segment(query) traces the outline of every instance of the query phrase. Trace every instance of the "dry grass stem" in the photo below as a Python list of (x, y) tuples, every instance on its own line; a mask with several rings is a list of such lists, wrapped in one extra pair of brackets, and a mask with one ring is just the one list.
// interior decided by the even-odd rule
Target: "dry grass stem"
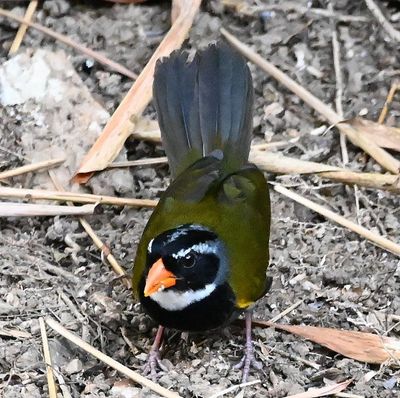
[(163, 164), (167, 163), (167, 157), (159, 157), (155, 158), (148, 158), (131, 161), (115, 162), (107, 166), (107, 169), (112, 168), (122, 168), (126, 167), (143, 166), (154, 165)]
[[(18, 50), (21, 44), (28, 27), (26, 23), (22, 23), (19, 28), (12, 44), (9, 51), (9, 55), (15, 54)], [(28, 21), (30, 22), (35, 12), (38, 5), (38, 0), (31, 0), (26, 10), (24, 17), (24, 21)]]
[[(343, 90), (343, 77), (341, 69), (340, 54), (340, 46), (339, 42), (335, 23), (332, 23), (332, 39), (333, 59), (335, 74), (336, 88), (335, 105), (336, 111), (339, 116), (343, 121), (344, 115), (342, 104)], [(349, 159), (346, 141), (346, 136), (344, 132), (340, 132), (340, 143), (342, 159), (344, 166), (349, 162)], [(328, 3), (328, 10), (333, 13), (333, 7), (332, 3)]]
[(288, 12), (293, 11), (302, 14), (309, 14), (327, 18), (332, 18), (342, 22), (369, 22), (371, 19), (361, 16), (345, 15), (320, 8), (314, 8), (303, 6), (294, 1), (286, 1), (283, 3), (254, 6), (248, 5), (247, 0), (243, 0), (242, 2), (238, 2), (238, 0), (223, 0), (224, 5), (228, 7), (234, 7), (240, 13), (251, 16), (256, 15), (263, 11), (281, 11)]
[(298, 300), (297, 302), (293, 304), (289, 307), (283, 311), (281, 313), (270, 319), (270, 323), (271, 322), (275, 323), (276, 322), (291, 312), (303, 303), (304, 300)]
[(385, 169), (394, 174), (398, 174), (400, 169), (400, 162), (383, 149), (379, 147), (376, 143), (370, 140), (348, 124), (344, 123), (338, 124), (342, 121), (338, 114), (328, 106), (272, 64), (264, 59), (250, 48), (224, 29), (221, 30), (222, 35), (239, 51), (251, 61), (263, 70), (269, 74), (294, 93), (313, 109), (321, 114), (331, 124), (337, 126), (340, 131), (345, 133), (352, 143), (360, 147), (373, 158)]
[(46, 318), (46, 323), (55, 331), (71, 342), (109, 366), (136, 382), (148, 388), (166, 398), (180, 398), (178, 394), (168, 390), (158, 384), (153, 382), (130, 369), (98, 350), (83, 340), (73, 333), (69, 331), (60, 324), (51, 318)]
[(392, 84), (386, 99), (383, 107), (379, 116), (378, 121), (379, 124), (383, 124), (389, 109), (389, 107), (393, 100), (396, 93), (400, 88), (400, 83), (396, 82), (392, 83)]
[(244, 388), (252, 385), (261, 383), (261, 380), (256, 380), (248, 382), (239, 384), (240, 385), (234, 385), (219, 392), (209, 397), (210, 398), (218, 398), (230, 393), (233, 391), (235, 391), (237, 389)]
[(32, 335), (29, 333), (28, 332), (16, 329), (8, 329), (0, 328), (0, 336), (10, 337), (20, 339), (32, 338)]
[(314, 362), (308, 360), (297, 355), (295, 355), (287, 351), (280, 350), (275, 347), (271, 348), (271, 354), (276, 353), (285, 357), (304, 364), (317, 370), (320, 370), (321, 367), (322, 366)]
[(48, 342), (46, 330), (45, 323), (42, 317), (40, 317), (39, 322), (42, 340), (44, 357), (46, 369), (47, 383), (48, 381), (49, 398), (57, 398), (57, 390), (56, 386), (53, 372), (51, 356), (49, 347)]
[(121, 267), (116, 259), (111, 252), (107, 245), (103, 243), (86, 220), (80, 217), (80, 222), (82, 226), (91, 239), (96, 246), (103, 254), (111, 266), (114, 272), (120, 277), (122, 277), (122, 282), (127, 288), (131, 288), (131, 284), (129, 276), (126, 274), (125, 270)]
[[(107, 260), (111, 266), (114, 272), (120, 277), (122, 277), (122, 282), (127, 288), (131, 288), (131, 284), (130, 279), (127, 275), (125, 271), (120, 265), (116, 259), (111, 252), (108, 246), (102, 242), (102, 241), (95, 232), (87, 220), (81, 217), (79, 219), (81, 225), (85, 231), (102, 254)], [(54, 173), (49, 170), (49, 175), (54, 185), (58, 191), (62, 191), (63, 188)], [(71, 202), (67, 202), (68, 206), (72, 209), (74, 208), (74, 204)]]
[(356, 129), (362, 134), (366, 136), (369, 140), (374, 140), (376, 144), (383, 148), (388, 148), (400, 152), (400, 129), (398, 128), (389, 126), (359, 117), (357, 117), (346, 121), (345, 123), (350, 125)]
[(330, 396), (338, 393), (342, 391), (348, 387), (348, 386), (352, 381), (352, 379), (339, 383), (334, 384), (319, 388), (311, 388), (305, 392), (293, 395), (288, 396), (285, 398), (316, 398), (326, 396)]
[(386, 18), (377, 4), (372, 0), (365, 0), (365, 2), (367, 6), (370, 11), (374, 16), (378, 22), (387, 33), (391, 39), (392, 40), (397, 42), (400, 43), (400, 32), (396, 30)]
[(55, 167), (63, 163), (66, 160), (63, 158), (56, 158), (58, 159), (53, 159), (36, 163), (31, 164), (22, 166), (11, 170), (7, 170), (0, 173), (0, 180), (6, 179), (28, 173), (28, 172), (32, 172), (40, 170), (45, 170), (50, 168)]
[(250, 161), (254, 163), (261, 169), (268, 172), (279, 174), (315, 174), (322, 178), (347, 184), (353, 185), (357, 185), (368, 188), (384, 190), (396, 193), (400, 193), (400, 180), (399, 176), (386, 174), (354, 172), (347, 169), (328, 165), (321, 163), (305, 161), (294, 158), (283, 156), (277, 153), (252, 150), (250, 154)]
[(18, 198), (28, 200), (50, 200), (62, 202), (66, 202), (70, 201), (76, 203), (112, 205), (117, 206), (143, 207), (148, 208), (153, 208), (157, 205), (157, 200), (143, 199), (138, 199), (107, 196), (60, 191), (52, 191), (36, 189), (28, 189), (4, 187), (0, 187), (0, 198)]
[(154, 71), (156, 63), (159, 58), (167, 56), (174, 50), (180, 47), (187, 36), (200, 6), (201, 0), (174, 0), (173, 7), (178, 6), (180, 13), (164, 38), (117, 109), (112, 116), (100, 136), (84, 158), (75, 177), (75, 182), (86, 183), (93, 173), (104, 169), (117, 157), (125, 141), (135, 128), (135, 124), (150, 101), (152, 97), (152, 88)]
[(89, 215), (93, 214), (97, 206), (95, 205), (89, 204), (77, 207), (73, 207), (54, 205), (37, 204), (4, 202), (0, 202), (0, 217), (23, 217), (46, 216), (64, 216)]
[(343, 226), (356, 233), (380, 247), (385, 249), (399, 256), (400, 256), (400, 245), (369, 230), (357, 224), (310, 200), (294, 192), (287, 189), (280, 185), (274, 185), (274, 189), (278, 192), (303, 205), (313, 210), (327, 218)]
[(48, 28), (37, 23), (33, 23), (25, 20), (25, 19), (15, 15), (12, 13), (0, 8), (0, 15), (19, 22), (24, 23), (30, 27), (35, 29), (69, 46), (93, 59), (115, 71), (130, 78), (134, 80), (137, 78), (137, 75), (125, 67), (111, 60), (105, 56), (81, 44), (74, 41), (68, 37), (52, 30)]

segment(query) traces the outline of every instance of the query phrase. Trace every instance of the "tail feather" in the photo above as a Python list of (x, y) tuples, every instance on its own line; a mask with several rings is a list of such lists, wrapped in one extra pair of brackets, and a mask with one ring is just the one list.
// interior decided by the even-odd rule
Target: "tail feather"
[(253, 90), (251, 75), (245, 60), (225, 43), (220, 42), (198, 53), (191, 63), (187, 62), (187, 56), (180, 50), (174, 52), (167, 58), (158, 63), (153, 87), (155, 102), (164, 146), (168, 157), (171, 170), (174, 175), (199, 158), (207, 155), (217, 149), (222, 150), (227, 164), (233, 167), (239, 167), (248, 160), (251, 136), (252, 118)]

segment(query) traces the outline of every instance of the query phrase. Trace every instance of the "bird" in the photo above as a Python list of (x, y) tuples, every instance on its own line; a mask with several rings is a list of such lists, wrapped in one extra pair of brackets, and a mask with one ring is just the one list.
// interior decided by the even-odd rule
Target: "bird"
[(159, 326), (155, 339), (147, 359), (146, 372), (156, 379), (160, 360), (160, 348), (165, 328), (188, 332), (201, 332), (226, 326), (242, 314), (245, 318), (246, 340), (243, 358), (236, 367), (242, 368), (242, 381), (247, 381), (251, 366), (260, 367), (255, 358), (251, 334), (252, 324), (252, 309), (256, 301), (265, 295), (271, 284), (271, 278), (267, 275), (271, 213), (268, 186), (264, 174), (248, 160), (252, 135), (254, 91), (251, 73), (245, 59), (227, 43), (221, 40), (198, 52), (192, 58), (185, 50), (176, 50), (158, 61), (154, 72), (153, 97), (161, 133), (162, 143), (166, 153), (171, 174), (171, 183), (163, 193), (144, 230), (138, 245), (133, 271), (132, 286), (142, 308)]

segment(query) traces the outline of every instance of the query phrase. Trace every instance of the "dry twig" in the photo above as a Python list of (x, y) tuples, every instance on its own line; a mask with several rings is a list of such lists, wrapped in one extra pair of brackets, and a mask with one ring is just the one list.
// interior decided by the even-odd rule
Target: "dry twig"
[(298, 300), (297, 302), (293, 304), (283, 311), (274, 317), (270, 319), (270, 322), (275, 323), (282, 318), (302, 304), (304, 300)]
[[(332, 41), (333, 55), (334, 67), (336, 79), (336, 90), (335, 105), (336, 111), (340, 119), (344, 120), (343, 106), (342, 108), (343, 85), (343, 78), (341, 69), (340, 58), (340, 46), (338, 38), (336, 24), (332, 22)], [(349, 162), (349, 158), (348, 153), (346, 142), (346, 137), (344, 133), (340, 131), (340, 144), (343, 164), (345, 165)], [(333, 8), (332, 3), (329, 3), (328, 10), (333, 13)]]
[(51, 328), (62, 336), (109, 366), (128, 377), (132, 380), (148, 388), (166, 398), (180, 398), (178, 394), (166, 389), (158, 384), (153, 382), (130, 369), (98, 350), (65, 328), (60, 324), (51, 318), (46, 318), (46, 322)]
[(39, 24), (30, 22), (21, 17), (17, 16), (10, 12), (0, 8), (0, 15), (19, 22), (24, 23), (30, 27), (35, 29), (69, 46), (95, 60), (102, 64), (107, 66), (113, 70), (134, 80), (137, 78), (137, 75), (125, 67), (116, 62), (111, 60), (105, 56), (81, 44), (74, 41), (68, 37)]
[[(26, 23), (22, 23), (19, 28), (12, 44), (9, 51), (9, 55), (15, 54), (18, 50), (21, 44), (28, 27)], [(31, 0), (26, 10), (24, 17), (24, 21), (26, 21), (30, 22), (35, 12), (38, 5), (38, 0)]]
[(392, 102), (395, 94), (399, 89), (400, 91), (400, 83), (396, 81), (391, 85), (391, 86), (383, 107), (380, 114), (378, 121), (379, 124), (383, 124), (389, 109), (389, 106)]
[(51, 205), (24, 203), (0, 202), (0, 217), (23, 217), (46, 216), (85, 215), (89, 215), (93, 214), (97, 206), (90, 204), (72, 208), (67, 206)]
[(371, 20), (363, 16), (344, 15), (324, 9), (318, 8), (312, 8), (300, 5), (298, 2), (293, 2), (287, 1), (274, 4), (265, 4), (258, 6), (249, 6), (246, 0), (240, 2), (237, 0), (223, 0), (224, 4), (229, 7), (235, 7), (241, 11), (246, 15), (253, 15), (261, 13), (263, 11), (279, 11), (288, 12), (293, 11), (302, 14), (310, 14), (322, 17), (335, 19), (341, 22), (368, 22)]
[(152, 165), (163, 164), (167, 163), (167, 157), (159, 157), (155, 158), (148, 158), (130, 161), (114, 162), (107, 166), (107, 169), (114, 168), (120, 168), (138, 166), (145, 166)]
[[(106, 258), (109, 263), (114, 271), (118, 276), (122, 277), (122, 282), (127, 288), (131, 288), (131, 282), (124, 269), (120, 266), (118, 262), (107, 246), (101, 240), (90, 225), (86, 219), (80, 217), (79, 220), (81, 225), (92, 240), (96, 246)], [(49, 175), (53, 183), (57, 190), (62, 191), (63, 188), (53, 172), (49, 171)], [(71, 209), (75, 208), (72, 202), (67, 202)]]
[(238, 384), (240, 385), (234, 385), (219, 392), (209, 397), (210, 398), (218, 398), (230, 393), (231, 392), (235, 390), (240, 388), (244, 388), (252, 385), (261, 383), (261, 380), (254, 380), (249, 382)]
[(75, 181), (81, 183), (87, 182), (94, 172), (105, 169), (116, 157), (120, 151), (126, 139), (132, 132), (138, 119), (152, 98), (152, 88), (154, 71), (156, 63), (159, 58), (167, 56), (174, 50), (180, 47), (192, 25), (194, 18), (198, 11), (201, 0), (174, 0), (173, 4), (174, 9), (178, 3), (180, 13), (162, 41), (119, 106), (110, 119), (100, 136), (86, 155), (81, 164), (75, 177)]
[(109, 204), (107, 205), (124, 206), (139, 207), (152, 208), (156, 206), (157, 202), (156, 200), (144, 199), (138, 199), (106, 196), (60, 191), (51, 191), (35, 189), (28, 189), (4, 187), (0, 187), (0, 198), (17, 198), (29, 200), (52, 200), (62, 202), (66, 202), (70, 201), (76, 203)]
[(1, 180), (13, 177), (31, 172), (41, 170), (45, 170), (50, 168), (55, 167), (63, 163), (66, 160), (63, 158), (58, 158), (31, 164), (22, 166), (11, 170), (7, 170), (0, 173), (0, 180)]
[(355, 129), (345, 123), (337, 124), (342, 121), (338, 114), (320, 100), (313, 95), (307, 90), (285, 74), (272, 64), (264, 59), (250, 48), (224, 29), (221, 29), (221, 34), (238, 50), (251, 61), (273, 77), (295, 94), (311, 107), (317, 111), (333, 125), (337, 125), (338, 129), (346, 134), (350, 141), (361, 148), (378, 162), (384, 168), (394, 174), (398, 174), (400, 169), (400, 162), (383, 149), (379, 147), (376, 143), (367, 138)]
[(378, 173), (370, 173), (354, 172), (346, 169), (315, 162), (305, 161), (270, 152), (265, 152), (252, 150), (250, 154), (250, 161), (254, 163), (261, 169), (265, 171), (280, 174), (315, 174), (322, 178), (347, 184), (360, 186), (370, 188), (384, 190), (396, 193), (400, 193), (400, 177), (395, 175), (382, 174)]
[(391, 40), (395, 41), (400, 42), (400, 32), (396, 30), (386, 18), (376, 3), (372, 0), (365, 0), (365, 2), (370, 11), (374, 16), (378, 22), (387, 33), (391, 39)]
[(295, 192), (291, 191), (280, 185), (274, 185), (274, 189), (278, 192), (303, 205), (313, 210), (327, 218), (343, 226), (367, 239), (378, 246), (387, 250), (399, 256), (400, 256), (400, 245), (369, 230), (355, 223), (312, 201), (303, 197)]
[(352, 379), (339, 383), (334, 384), (319, 388), (311, 388), (306, 391), (306, 392), (288, 396), (285, 398), (316, 398), (326, 396), (330, 396), (340, 392), (348, 387), (348, 386), (352, 381)]
[(44, 357), (46, 367), (47, 383), (48, 381), (49, 398), (57, 398), (57, 390), (56, 386), (53, 372), (51, 356), (49, 347), (48, 342), (45, 324), (43, 318), (39, 317), (39, 322), (42, 340)]

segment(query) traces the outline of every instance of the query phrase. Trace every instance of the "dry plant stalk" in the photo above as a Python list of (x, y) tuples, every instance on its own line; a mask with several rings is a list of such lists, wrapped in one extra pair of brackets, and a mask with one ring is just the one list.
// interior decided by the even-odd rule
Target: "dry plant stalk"
[(343, 226), (365, 238), (378, 246), (387, 250), (399, 256), (400, 256), (400, 245), (369, 230), (357, 224), (310, 200), (294, 192), (287, 189), (280, 185), (274, 185), (274, 189), (278, 192), (303, 205), (313, 210), (327, 218)]
[[(113, 270), (118, 276), (122, 277), (122, 282), (127, 288), (131, 288), (131, 284), (130, 279), (127, 275), (124, 269), (120, 266), (118, 262), (111, 252), (109, 248), (103, 243), (86, 219), (80, 216), (79, 220), (81, 225), (92, 240), (96, 246), (106, 258)], [(57, 190), (62, 191), (63, 189), (55, 174), (49, 171), (49, 175), (53, 183)], [(71, 202), (67, 202), (68, 206), (74, 209), (74, 204)]]
[(272, 327), (276, 329), (288, 332), (319, 344), (335, 352), (347, 357), (363, 362), (374, 364), (381, 364), (391, 359), (400, 360), (400, 340), (385, 336), (381, 336), (370, 333), (356, 331), (340, 330), (320, 327), (278, 324), (270, 321), (254, 320), (254, 325), (261, 327)]
[(63, 216), (67, 215), (71, 216), (84, 215), (90, 215), (94, 213), (97, 205), (89, 204), (77, 207), (73, 207), (54, 205), (23, 203), (0, 202), (0, 217), (23, 217), (46, 216)]
[(368, 139), (368, 138), (348, 124), (343, 122), (337, 113), (299, 84), (289, 77), (279, 69), (256, 53), (250, 48), (224, 29), (221, 29), (221, 33), (228, 41), (235, 48), (251, 61), (295, 94), (316, 111), (318, 112), (333, 125), (336, 125), (341, 132), (345, 133), (352, 143), (360, 147), (380, 164), (385, 169), (394, 174), (398, 174), (400, 169), (400, 162), (383, 149), (378, 146), (375, 142)]
[(0, 187), (0, 198), (16, 198), (34, 200), (50, 200), (62, 202), (66, 202), (70, 201), (76, 203), (99, 204), (103, 204), (119, 206), (154, 208), (157, 204), (157, 200), (143, 199), (138, 199), (107, 196), (60, 191), (52, 191), (36, 189), (28, 189), (4, 187)]
[[(12, 44), (9, 51), (9, 55), (11, 55), (15, 54), (18, 50), (21, 44), (28, 27), (26, 23), (22, 23), (19, 28)], [(24, 21), (28, 21), (30, 22), (35, 12), (38, 5), (38, 0), (31, 0), (26, 10), (24, 17)]]
[(389, 106), (392, 102), (396, 93), (400, 88), (400, 83), (396, 81), (392, 84), (388, 94), (378, 119), (378, 124), (383, 124), (389, 109)]
[(201, 0), (173, 0), (173, 9), (179, 9), (180, 13), (172, 25), (169, 31), (164, 38), (115, 112), (110, 119), (102, 133), (84, 158), (74, 178), (74, 182), (83, 183), (88, 181), (94, 172), (105, 169), (116, 157), (119, 153), (125, 141), (132, 132), (138, 119), (152, 98), (152, 88), (154, 71), (156, 63), (159, 58), (167, 56), (174, 50), (179, 48), (185, 39), (192, 25), (194, 18), (198, 11)]
[(379, 7), (373, 0), (365, 0), (366, 5), (377, 20), (393, 41), (400, 42), (400, 32), (396, 30), (386, 18)]
[(320, 177), (335, 181), (352, 185), (356, 185), (369, 188), (384, 190), (396, 193), (400, 193), (400, 177), (395, 175), (382, 174), (378, 173), (370, 173), (354, 172), (346, 169), (315, 162), (305, 161), (294, 158), (283, 156), (277, 153), (252, 150), (250, 154), (250, 161), (254, 163), (262, 170), (278, 174), (316, 174)]
[(180, 398), (180, 395), (177, 394), (144, 377), (123, 365), (95, 348), (83, 340), (73, 333), (69, 331), (53, 319), (48, 317), (45, 322), (55, 331), (68, 340), (106, 364), (136, 382), (148, 388), (166, 398)]
[(57, 390), (54, 377), (51, 357), (46, 330), (45, 324), (43, 318), (39, 317), (39, 322), (42, 340), (43, 346), (43, 351), (46, 369), (46, 373), (48, 385), (49, 393), (49, 398), (57, 398)]
[(32, 338), (32, 335), (28, 332), (16, 329), (8, 329), (0, 328), (0, 336), (11, 337), (19, 339)]
[(326, 396), (330, 396), (339, 393), (348, 387), (348, 385), (354, 380), (350, 379), (343, 382), (325, 386), (326, 387), (316, 388), (311, 388), (305, 392), (293, 395), (288, 396), (285, 398), (316, 398)]
[(6, 179), (31, 172), (41, 170), (45, 170), (50, 168), (55, 167), (61, 164), (65, 161), (65, 158), (58, 158), (56, 159), (52, 159), (27, 165), (22, 166), (11, 170), (7, 170), (0, 173), (0, 180)]
[(137, 160), (129, 161), (114, 162), (107, 166), (107, 169), (114, 168), (122, 168), (126, 167), (143, 166), (154, 165), (163, 164), (167, 163), (167, 157), (157, 157), (155, 158), (146, 158)]
[(21, 23), (23, 23), (57, 40), (94, 59), (100, 63), (119, 73), (128, 77), (132, 79), (136, 79), (137, 75), (125, 67), (116, 62), (111, 60), (105, 56), (79, 43), (78, 43), (66, 36), (56, 32), (48, 28), (37, 23), (30, 22), (21, 17), (17, 16), (12, 13), (0, 8), (0, 16), (3, 16)]
[(358, 117), (348, 120), (345, 122), (353, 127), (369, 138), (370, 140), (374, 140), (376, 144), (383, 148), (391, 149), (400, 152), (400, 129), (395, 127), (388, 126), (383, 124)]

